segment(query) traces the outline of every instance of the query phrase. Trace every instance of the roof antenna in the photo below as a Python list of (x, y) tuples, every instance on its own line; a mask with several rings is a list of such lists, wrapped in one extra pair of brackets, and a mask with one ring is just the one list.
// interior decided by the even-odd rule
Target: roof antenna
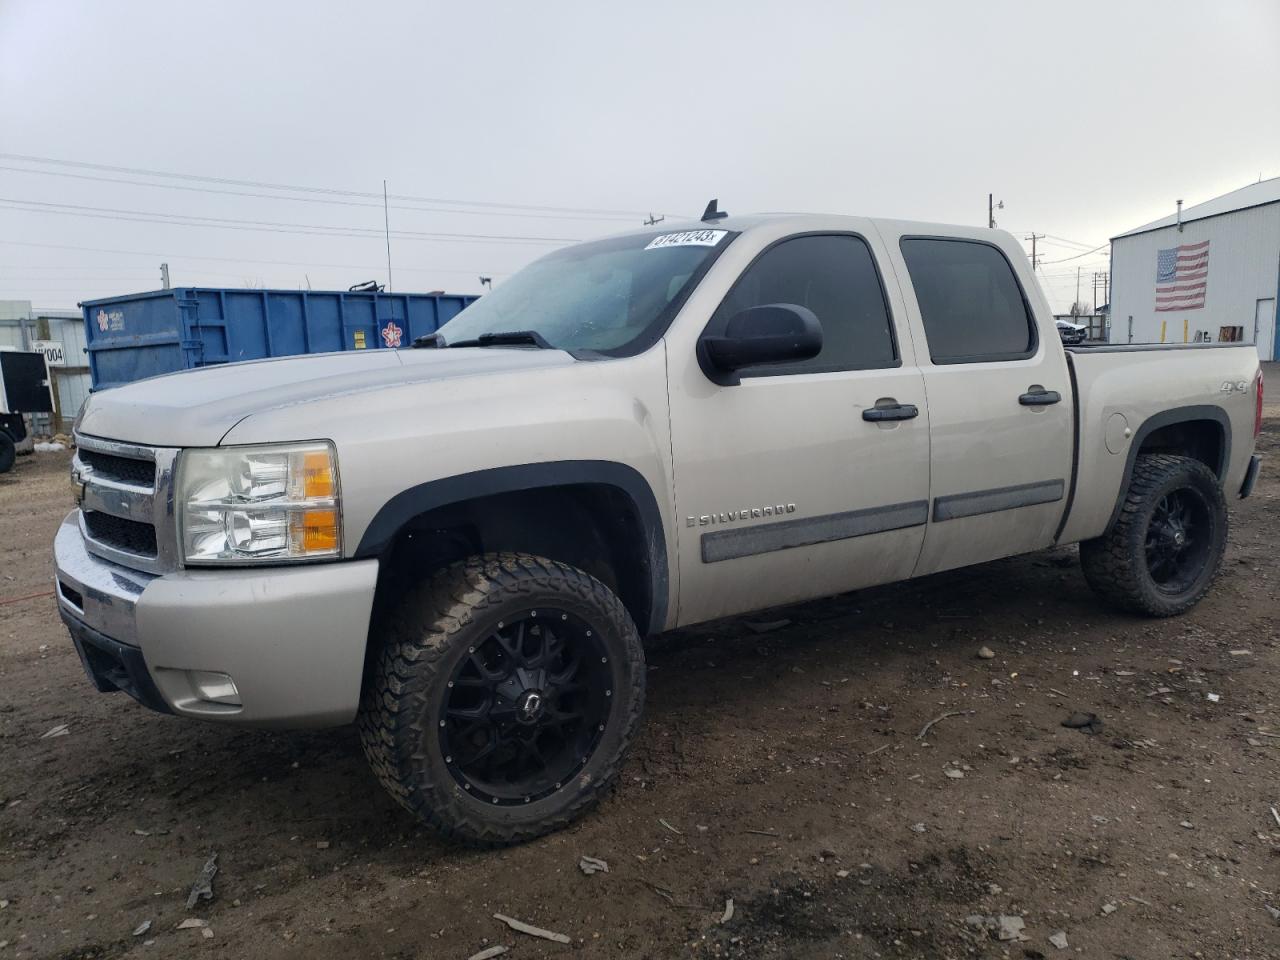
[(728, 217), (728, 213), (723, 211), (718, 211), (718, 199), (712, 199), (708, 204), (701, 218), (701, 222), (710, 222)]

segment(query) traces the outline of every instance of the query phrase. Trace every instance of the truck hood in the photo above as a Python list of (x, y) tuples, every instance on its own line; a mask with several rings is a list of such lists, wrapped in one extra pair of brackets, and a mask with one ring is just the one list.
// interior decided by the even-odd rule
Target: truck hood
[(217, 445), (233, 426), (248, 416), (266, 410), (411, 383), (494, 375), (536, 368), (570, 365), (577, 362), (564, 351), (490, 347), (332, 353), (265, 360), (215, 366), (161, 376), (92, 394), (77, 427), (82, 434), (140, 444), (173, 447)]

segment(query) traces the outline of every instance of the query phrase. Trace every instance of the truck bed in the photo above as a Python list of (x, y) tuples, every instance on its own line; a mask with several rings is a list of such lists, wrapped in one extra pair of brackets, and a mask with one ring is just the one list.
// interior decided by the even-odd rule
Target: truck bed
[(1248, 465), (1255, 411), (1254, 379), (1258, 371), (1257, 352), (1251, 343), (1135, 344), (1068, 347), (1066, 351), (1072, 386), (1077, 454), (1064, 526), (1058, 542), (1073, 543), (1100, 535), (1107, 527), (1142, 439), (1165, 420), (1184, 416), (1188, 407), (1201, 419), (1221, 424), (1228, 436), (1219, 473), (1229, 500), (1238, 492)]

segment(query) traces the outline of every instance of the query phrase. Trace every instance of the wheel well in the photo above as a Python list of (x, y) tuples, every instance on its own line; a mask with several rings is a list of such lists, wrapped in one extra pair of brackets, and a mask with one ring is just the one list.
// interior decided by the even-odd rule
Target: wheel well
[(655, 597), (650, 538), (636, 505), (624, 491), (608, 484), (582, 483), (493, 494), (444, 505), (414, 516), (402, 525), (384, 552), (374, 610), (375, 624), (413, 582), (448, 564), (472, 555), (502, 551), (532, 553), (575, 566), (597, 578), (617, 594), (642, 635), (662, 629), (662, 624), (652, 623)]
[(1226, 469), (1225, 445), (1222, 425), (1212, 420), (1189, 420), (1165, 425), (1153, 430), (1143, 438), (1138, 450), (1139, 454), (1166, 454), (1190, 457), (1203, 463), (1222, 480)]

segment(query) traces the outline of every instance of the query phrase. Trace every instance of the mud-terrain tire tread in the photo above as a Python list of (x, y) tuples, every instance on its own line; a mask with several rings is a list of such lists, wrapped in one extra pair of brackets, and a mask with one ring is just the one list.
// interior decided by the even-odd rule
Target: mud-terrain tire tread
[[(1227, 539), (1227, 510), (1225, 498), (1216, 476), (1205, 464), (1192, 458), (1165, 454), (1144, 454), (1136, 458), (1131, 480), (1115, 522), (1104, 536), (1080, 543), (1081, 566), (1087, 582), (1094, 592), (1109, 604), (1122, 610), (1152, 617), (1168, 617), (1183, 613), (1195, 606), (1209, 590), (1220, 569)], [(1216, 539), (1207, 562), (1212, 571), (1193, 592), (1179, 599), (1158, 592), (1147, 573), (1145, 553), (1146, 520), (1156, 491), (1178, 477), (1200, 487), (1217, 516)]]
[[(402, 807), (451, 841), (481, 849), (515, 845), (565, 827), (597, 802), (616, 777), (639, 725), (644, 699), (645, 664), (642, 644), (630, 615), (616, 595), (597, 579), (575, 567), (530, 554), (496, 553), (472, 557), (439, 570), (408, 593), (386, 623), (385, 641), (375, 656), (362, 697), (357, 724), (364, 753), (378, 781)], [(593, 781), (569, 807), (534, 824), (495, 826), (453, 801), (455, 782), (426, 782), (427, 766), (413, 762), (419, 740), (436, 732), (420, 730), (432, 681), (439, 675), (446, 654), (464, 639), (468, 627), (487, 606), (552, 586), (571, 591), (603, 608), (623, 641), (635, 692), (626, 699), (626, 713), (614, 721), (623, 725), (621, 742)]]

